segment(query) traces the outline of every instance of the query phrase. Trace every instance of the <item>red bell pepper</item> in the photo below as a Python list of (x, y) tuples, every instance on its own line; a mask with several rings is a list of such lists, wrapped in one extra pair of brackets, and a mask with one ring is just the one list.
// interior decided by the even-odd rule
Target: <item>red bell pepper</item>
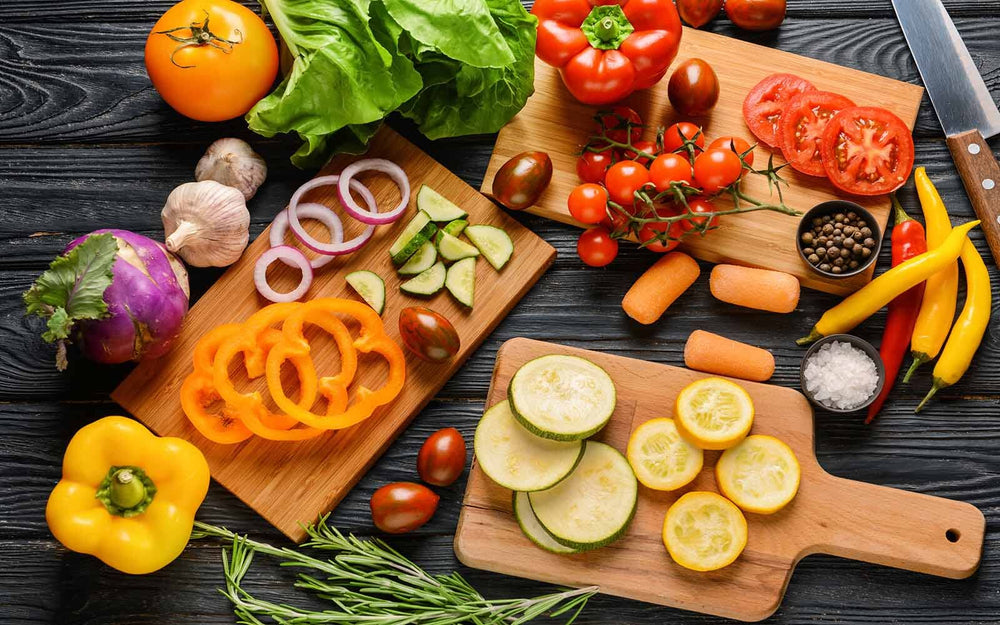
[[(888, 306), (888, 315), (879, 351), (885, 367), (886, 379), (883, 389), (869, 408), (865, 423), (870, 424), (877, 415), (894, 385), (904, 356), (907, 352), (922, 301), (925, 283), (921, 283), (893, 299)], [(895, 220), (891, 238), (893, 267), (911, 258), (927, 251), (927, 243), (923, 226), (908, 216), (893, 193), (892, 199), (895, 209)]]
[(634, 91), (652, 86), (662, 78), (676, 55), (682, 34), (680, 19), (672, 0), (536, 0), (531, 12), (539, 19), (536, 53), (541, 60), (559, 69), (565, 85), (574, 97), (585, 104), (602, 105), (620, 101)]

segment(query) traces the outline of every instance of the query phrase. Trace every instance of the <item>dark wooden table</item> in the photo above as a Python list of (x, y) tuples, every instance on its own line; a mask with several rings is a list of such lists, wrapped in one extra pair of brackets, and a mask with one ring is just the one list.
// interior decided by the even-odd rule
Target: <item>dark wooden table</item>
[[(229, 603), (214, 590), (222, 584), (219, 546), (208, 542), (193, 543), (175, 563), (155, 574), (136, 578), (115, 572), (93, 558), (68, 552), (51, 537), (44, 520), (45, 500), (60, 474), (61, 455), (72, 434), (87, 422), (122, 411), (108, 396), (130, 367), (100, 367), (77, 361), (62, 375), (53, 366), (53, 350), (40, 340), (40, 322), (24, 318), (20, 295), (70, 239), (100, 227), (126, 228), (160, 239), (160, 209), (169, 190), (192, 177), (197, 158), (214, 138), (233, 135), (249, 139), (270, 163), (270, 178), (250, 205), (256, 236), (309, 174), (288, 165), (292, 142), (253, 137), (240, 121), (211, 125), (191, 122), (168, 109), (150, 85), (143, 66), (143, 45), (151, 24), (172, 4), (169, 0), (0, 0), (0, 623), (70, 625), (233, 624)], [(898, 390), (875, 426), (865, 427), (856, 415), (817, 414), (818, 459), (836, 475), (968, 501), (985, 512), (988, 524), (982, 568), (970, 579), (953, 581), (828, 557), (808, 557), (798, 568), (774, 623), (1000, 623), (1000, 324), (993, 324), (970, 372), (918, 417), (911, 410), (930, 382), (928, 366), (909, 387)], [(386, 482), (412, 479), (416, 453), (424, 437), (440, 427), (457, 426), (469, 441), (481, 412), (497, 347), (510, 337), (525, 336), (671, 364), (682, 364), (683, 343), (692, 329), (705, 328), (771, 349), (778, 359), (774, 383), (796, 387), (801, 352), (791, 340), (836, 299), (808, 291), (793, 316), (767, 315), (722, 304), (708, 295), (707, 274), (654, 327), (639, 327), (622, 315), (619, 304), (626, 287), (654, 260), (650, 254), (626, 248), (614, 265), (600, 271), (583, 267), (575, 255), (576, 230), (525, 215), (524, 221), (559, 250), (554, 266), (335, 511), (333, 521), (341, 530), (373, 535), (367, 504), (372, 491)], [(789, 0), (789, 18), (777, 33), (753, 34), (738, 31), (722, 18), (708, 27), (716, 32), (916, 83), (919, 76), (887, 0)], [(468, 569), (456, 562), (451, 543), (465, 479), (445, 490), (434, 520), (410, 536), (390, 541), (432, 572), (459, 570), (487, 596), (528, 596), (548, 590), (548, 586)], [(1000, 0), (950, 0), (946, 3), (994, 97), (1000, 98)], [(973, 215), (926, 97), (915, 131), (917, 163), (926, 166), (956, 220)], [(722, 623), (721, 619), (608, 597), (597, 597), (579, 623)], [(198, 517), (281, 544), (284, 537), (222, 488), (213, 484)], [(418, 144), (474, 186), (479, 186), (493, 142), (489, 136)], [(260, 560), (250, 578), (280, 600), (295, 601), (291, 573)], [(195, 298), (220, 275), (220, 271), (192, 271)], [(878, 315), (858, 330), (868, 340), (878, 341), (885, 316)], [(906, 208), (919, 215), (912, 182), (901, 193)], [(997, 269), (991, 266), (995, 294), (1000, 292)], [(974, 234), (978, 247), (987, 252), (980, 233)]]

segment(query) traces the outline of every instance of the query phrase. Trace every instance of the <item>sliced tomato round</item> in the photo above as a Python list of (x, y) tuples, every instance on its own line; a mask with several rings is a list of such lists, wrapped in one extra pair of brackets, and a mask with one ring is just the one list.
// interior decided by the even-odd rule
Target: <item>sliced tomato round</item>
[(820, 91), (809, 91), (792, 97), (787, 103), (781, 115), (781, 129), (778, 137), (780, 146), (785, 158), (793, 168), (803, 173), (814, 176), (825, 176), (820, 147), (824, 131), (829, 121), (842, 110), (856, 106), (851, 100), (838, 94)]
[(746, 124), (753, 134), (762, 142), (771, 146), (779, 146), (780, 119), (785, 103), (798, 94), (815, 90), (814, 86), (807, 80), (791, 74), (777, 73), (766, 77), (751, 89), (743, 103), (743, 113)]
[(880, 195), (890, 193), (904, 184), (909, 177), (914, 161), (914, 146), (910, 129), (899, 117), (887, 110), (876, 107), (853, 107), (844, 110), (833, 117), (826, 126), (821, 144), (821, 156), (826, 174), (836, 187), (846, 192), (858, 195)]

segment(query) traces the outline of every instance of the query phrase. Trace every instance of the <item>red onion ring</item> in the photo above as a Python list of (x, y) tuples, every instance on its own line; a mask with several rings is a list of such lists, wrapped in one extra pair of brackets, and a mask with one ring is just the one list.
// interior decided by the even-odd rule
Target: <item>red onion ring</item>
[[(299, 221), (297, 211), (300, 199), (307, 191), (319, 187), (338, 184), (340, 176), (333, 175), (318, 177), (307, 182), (298, 188), (290, 199), (287, 210), (289, 226), (296, 237), (304, 246), (317, 253), (332, 256), (344, 255), (357, 251), (373, 236), (375, 229), (374, 225), (370, 225), (358, 236), (348, 241), (323, 243), (310, 236), (304, 229)], [(358, 181), (350, 181), (350, 189), (358, 192), (373, 211), (377, 209), (377, 203), (370, 190)]]
[[(342, 243), (344, 234), (342, 222), (338, 216), (326, 206), (318, 203), (302, 203), (297, 206), (297, 214), (300, 219), (314, 219), (326, 226), (329, 232), (331, 243)], [(285, 245), (284, 241), (289, 225), (287, 210), (280, 211), (272, 222), (269, 234), (270, 247)], [(326, 255), (310, 260), (310, 266), (314, 269), (319, 269), (332, 261), (334, 256)], [(298, 266), (282, 257), (281, 261), (290, 266)]]
[[(258, 259), (254, 268), (254, 283), (257, 290), (264, 298), (276, 303), (291, 302), (299, 300), (308, 290), (313, 280), (313, 272), (308, 259), (302, 252), (295, 248), (285, 245), (279, 245), (266, 250)], [(302, 273), (302, 279), (296, 288), (286, 293), (280, 293), (276, 291), (268, 284), (266, 274), (268, 267), (275, 261), (280, 259), (289, 261), (300, 269)]]
[[(410, 195), (410, 183), (403, 169), (398, 165), (385, 159), (373, 158), (356, 161), (349, 165), (341, 172), (338, 184), (338, 193), (340, 202), (345, 211), (357, 220), (367, 224), (382, 225), (394, 222), (401, 217), (409, 203)], [(349, 185), (354, 183), (353, 176), (364, 171), (377, 171), (388, 175), (398, 187), (401, 195), (400, 203), (390, 211), (383, 213), (379, 213), (376, 207), (369, 206), (367, 211), (358, 205), (349, 192)]]

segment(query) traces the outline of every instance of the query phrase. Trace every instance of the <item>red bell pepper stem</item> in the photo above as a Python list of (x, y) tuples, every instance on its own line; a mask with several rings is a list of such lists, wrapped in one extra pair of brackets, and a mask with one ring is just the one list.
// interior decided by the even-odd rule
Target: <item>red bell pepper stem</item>
[[(879, 412), (894, 385), (904, 357), (907, 352), (922, 300), (924, 289), (924, 282), (896, 297), (888, 306), (888, 315), (879, 351), (885, 367), (886, 379), (883, 389), (874, 402), (870, 405), (865, 423), (870, 424)], [(892, 256), (892, 267), (908, 259), (927, 251), (927, 247), (924, 229), (922, 225), (908, 216), (893, 193), (892, 200), (895, 210), (895, 223), (891, 234)]]

